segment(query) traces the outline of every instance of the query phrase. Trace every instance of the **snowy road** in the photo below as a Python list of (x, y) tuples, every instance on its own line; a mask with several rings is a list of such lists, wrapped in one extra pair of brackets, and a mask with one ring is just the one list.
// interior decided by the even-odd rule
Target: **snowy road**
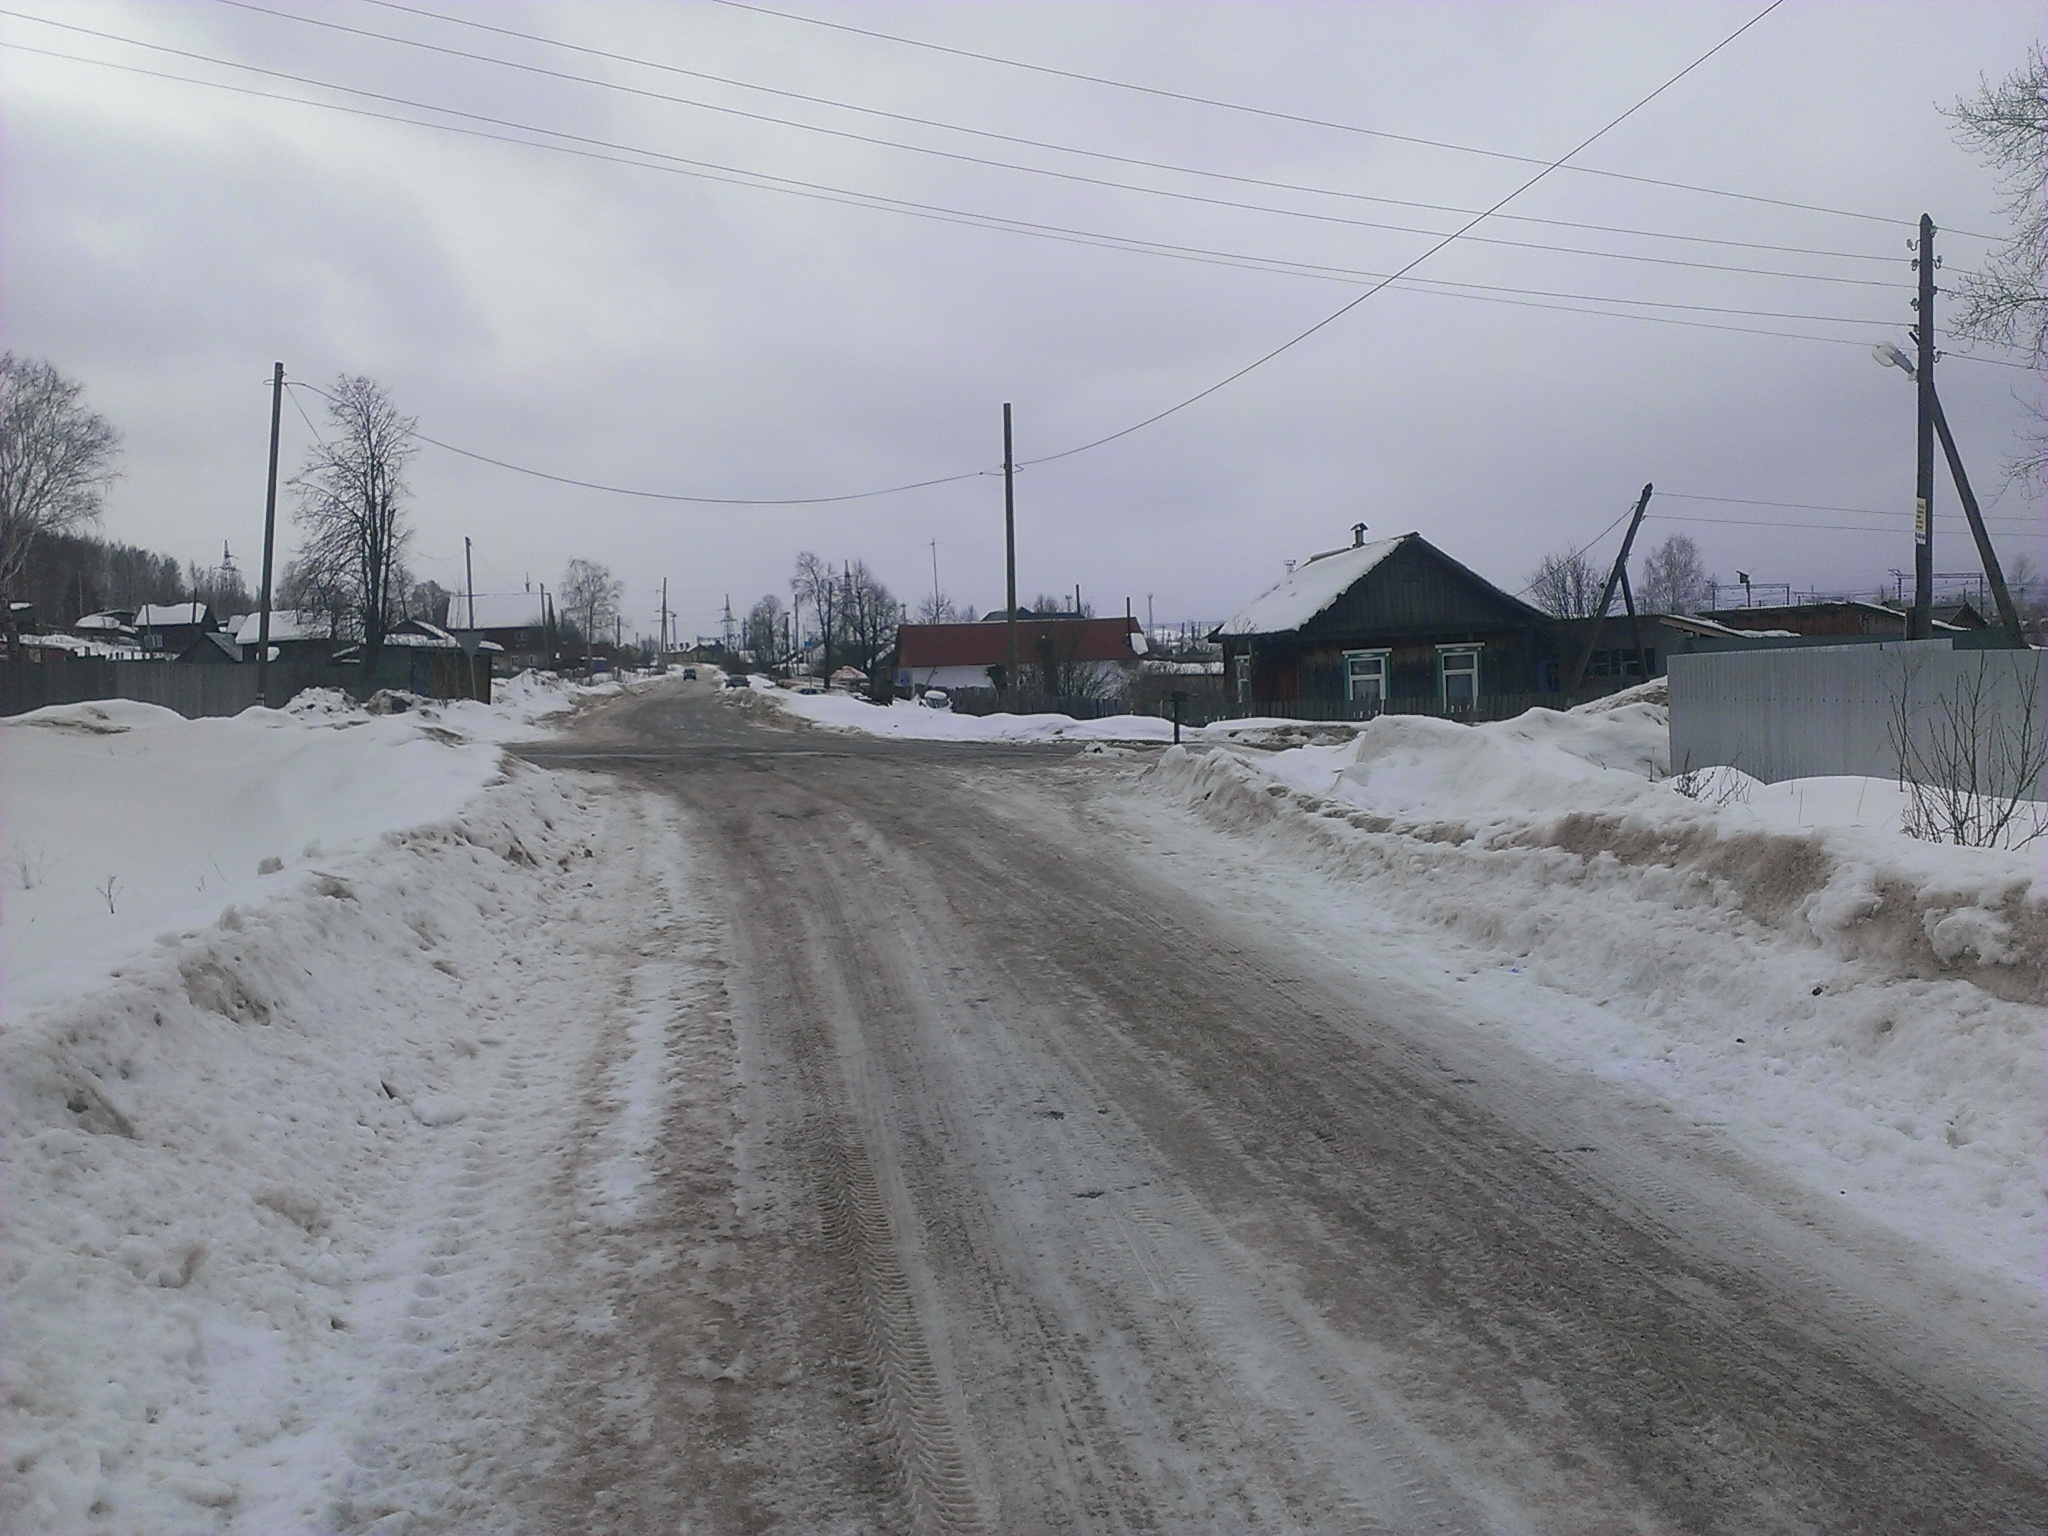
[(586, 1161), (631, 1113), (635, 1080), (671, 1085), (642, 1104), (634, 1192), (615, 1220), (562, 1221), (562, 1274), (536, 1288), (568, 1295), (576, 1264), (613, 1278), (602, 1325), (554, 1327), (543, 1344), (555, 1447), (501, 1491), (538, 1525), (598, 1529), (2026, 1530), (2047, 1526), (2038, 1353), (2029, 1314), (1776, 1183), (1732, 1149), (1597, 1084), (1524, 1057), (1362, 940), (1342, 961), (1232, 894), (1227, 872), (1148, 844), (1112, 761), (1078, 761), (1072, 750), (923, 747), (764, 728), (732, 701), (697, 691), (623, 699), (535, 761), (599, 769), (673, 799), (690, 846), (698, 976), (666, 1066), (659, 1029), (616, 1046), (618, 1090), (585, 1116)]

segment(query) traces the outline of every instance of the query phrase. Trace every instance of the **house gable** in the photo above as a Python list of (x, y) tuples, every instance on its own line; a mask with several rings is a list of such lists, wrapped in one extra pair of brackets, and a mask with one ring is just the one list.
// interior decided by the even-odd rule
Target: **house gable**
[(1518, 629), (1545, 618), (1540, 612), (1494, 586), (1417, 535), (1411, 535), (1296, 632), (1303, 640), (1379, 637)]

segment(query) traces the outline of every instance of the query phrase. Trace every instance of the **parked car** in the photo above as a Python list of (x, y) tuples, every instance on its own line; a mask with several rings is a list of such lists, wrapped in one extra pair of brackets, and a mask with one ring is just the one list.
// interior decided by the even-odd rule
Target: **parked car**
[(736, 674), (729, 674), (724, 679), (721, 686), (726, 689), (744, 689), (749, 687), (749, 681), (745, 676)]

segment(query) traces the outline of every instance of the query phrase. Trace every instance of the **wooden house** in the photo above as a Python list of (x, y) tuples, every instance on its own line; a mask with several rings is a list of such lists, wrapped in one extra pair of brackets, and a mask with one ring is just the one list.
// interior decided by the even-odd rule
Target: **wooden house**
[(132, 625), (141, 647), (146, 652), (177, 656), (186, 653), (203, 634), (215, 632), (218, 627), (211, 609), (202, 602), (188, 601), (176, 603), (147, 604), (136, 611)]
[(1226, 622), (1211, 637), (1223, 647), (1227, 688), (1235, 706), (1257, 712), (1262, 705), (1319, 707), (1333, 713), (1370, 713), (1382, 708), (1470, 715), (1494, 714), (1487, 702), (1556, 692), (1561, 646), (1550, 616), (1487, 581), (1415, 533), (1367, 542), (1360, 527), (1351, 546), (1312, 557)]

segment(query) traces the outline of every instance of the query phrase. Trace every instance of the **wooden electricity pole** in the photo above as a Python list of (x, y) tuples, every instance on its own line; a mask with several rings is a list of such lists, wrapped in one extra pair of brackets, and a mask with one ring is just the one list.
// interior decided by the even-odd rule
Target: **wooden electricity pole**
[(1636, 624), (1633, 600), (1627, 585), (1626, 564), (1653, 490), (1653, 485), (1647, 483), (1643, 488), (1615, 561), (1603, 589), (1588, 637), (1568, 685), (1567, 694), (1575, 694), (1581, 686), (1600, 636), (1600, 631), (1617, 586), (1621, 586), (1635, 632), (1634, 636), (1638, 651), (1639, 665), (1643, 665), (1640, 630)]
[(273, 381), (273, 405), (270, 429), (265, 520), (259, 604), (257, 702), (267, 707), (267, 675), (270, 635), (275, 522), (284, 366), (281, 361), (274, 364)]
[(1007, 593), (1005, 682), (1007, 711), (1015, 715), (1019, 706), (1019, 660), (1014, 512), (1014, 472), (1011, 404), (1006, 402), (1003, 408), (1005, 529), (1006, 545), (1006, 587)]
[(1907, 633), (1910, 640), (1931, 638), (1933, 576), (1932, 523), (1935, 476), (1935, 386), (1934, 245), (1935, 225), (1925, 213), (1920, 221), (1915, 336), (1918, 344), (1915, 377), (1918, 388), (1914, 570), (1915, 594)]

